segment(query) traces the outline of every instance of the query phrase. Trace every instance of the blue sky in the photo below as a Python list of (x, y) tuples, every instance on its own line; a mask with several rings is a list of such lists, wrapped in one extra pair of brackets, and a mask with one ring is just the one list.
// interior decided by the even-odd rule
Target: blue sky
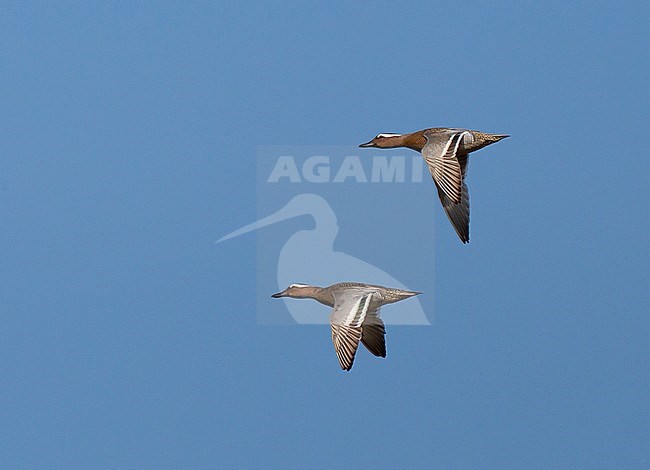
[[(0, 8), (1, 75), (0, 196), (0, 262), (5, 276), (0, 286), (0, 462), (4, 468), (297, 468), (648, 468), (649, 333), (648, 202), (649, 8), (645, 2), (439, 3), (265, 3), (53, 3), (5, 2)], [(257, 219), (256, 154), (258, 146), (358, 145), (380, 132), (407, 132), (433, 126), (462, 127), (509, 134), (513, 137), (472, 155), (468, 182), (472, 198), (472, 243), (463, 247), (443, 217), (431, 185), (418, 185), (416, 203), (401, 201), (398, 187), (380, 202), (387, 216), (381, 243), (364, 248), (354, 240), (372, 214), (361, 210), (357, 223), (340, 221), (341, 247), (357, 243), (369, 259), (400, 263), (402, 250), (430, 261), (404, 275), (416, 289), (435, 293), (421, 298), (423, 307), (436, 312), (433, 326), (388, 328), (388, 357), (382, 361), (361, 350), (351, 373), (339, 371), (326, 326), (258, 325), (256, 295), (259, 270), (255, 233), (215, 246), (214, 240)], [(406, 211), (421, 224), (420, 244), (406, 242), (398, 214)], [(286, 234), (311, 222), (297, 218), (280, 229)]]

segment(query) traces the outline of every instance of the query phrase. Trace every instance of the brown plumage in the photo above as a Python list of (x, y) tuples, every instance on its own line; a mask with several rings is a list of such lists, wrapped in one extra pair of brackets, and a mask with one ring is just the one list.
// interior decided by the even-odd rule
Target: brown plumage
[(352, 368), (357, 349), (360, 342), (374, 355), (380, 357), (386, 357), (385, 334), (385, 327), (380, 315), (380, 310), (382, 306), (400, 301), (419, 294), (418, 292), (354, 282), (343, 282), (326, 287), (311, 286), (304, 284), (292, 284), (283, 291), (272, 295), (273, 298), (289, 297), (296, 298), (310, 298), (332, 308), (330, 319), (332, 338), (336, 354), (342, 369), (348, 371)]
[(491, 134), (473, 130), (450, 128), (430, 128), (407, 134), (379, 134), (372, 140), (359, 146), (362, 147), (390, 148), (405, 147), (422, 153), (438, 191), (438, 196), (451, 223), (463, 243), (469, 243), (469, 195), (465, 181), (469, 153), (501, 140), (510, 136), (503, 134)]

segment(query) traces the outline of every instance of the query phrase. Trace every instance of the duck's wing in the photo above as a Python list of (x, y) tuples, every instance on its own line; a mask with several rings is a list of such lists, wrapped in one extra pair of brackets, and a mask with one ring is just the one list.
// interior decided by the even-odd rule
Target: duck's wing
[(385, 332), (385, 327), (380, 315), (380, 309), (373, 310), (369, 309), (362, 325), (362, 334), (361, 341), (368, 350), (374, 355), (380, 357), (386, 357)]
[(335, 304), (330, 317), (332, 336), (335, 351), (342, 369), (348, 371), (352, 368), (353, 363), (357, 349), (363, 335), (363, 324), (368, 314), (369, 308), (374, 292), (362, 292), (359, 296), (354, 293), (344, 294), (335, 300)]
[(464, 180), (467, 172), (468, 160), (468, 154), (458, 154), (457, 159), (461, 168), (462, 185), (461, 186), (461, 199), (459, 203), (454, 203), (446, 194), (436, 182), (438, 195), (447, 216), (459, 237), (463, 243), (469, 243), (470, 202), (468, 190)]
[(462, 198), (462, 186), (463, 180), (461, 167), (457, 157), (458, 150), (464, 139), (472, 139), (471, 132), (460, 130), (450, 130), (447, 132), (425, 133), (427, 141), (422, 150), (422, 154), (429, 168), (431, 174), (437, 186), (452, 203), (457, 204), (461, 202)]

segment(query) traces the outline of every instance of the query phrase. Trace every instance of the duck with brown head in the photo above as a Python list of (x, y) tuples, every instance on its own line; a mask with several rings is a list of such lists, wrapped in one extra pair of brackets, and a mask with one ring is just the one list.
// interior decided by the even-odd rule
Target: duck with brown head
[(388, 133), (383, 133), (379, 134), (369, 142), (358, 145), (362, 148), (374, 147), (379, 148), (389, 148), (406, 147), (420, 152), (426, 141), (423, 135), (419, 133), (404, 134)]
[(422, 153), (438, 191), (438, 195), (446, 214), (459, 237), (463, 243), (469, 243), (469, 195), (465, 181), (469, 153), (501, 140), (510, 136), (505, 134), (491, 134), (473, 130), (454, 128), (430, 128), (407, 134), (381, 133), (370, 141), (359, 146), (363, 148), (387, 148), (406, 147)]

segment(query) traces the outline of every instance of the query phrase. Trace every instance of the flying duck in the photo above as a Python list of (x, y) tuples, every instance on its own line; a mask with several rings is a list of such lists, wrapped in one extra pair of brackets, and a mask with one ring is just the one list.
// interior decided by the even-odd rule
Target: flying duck
[(370, 141), (359, 146), (363, 148), (369, 147), (386, 148), (406, 147), (420, 152), (428, 166), (434, 182), (437, 188), (439, 198), (452, 225), (463, 243), (469, 243), (469, 195), (465, 180), (469, 153), (501, 140), (510, 136), (505, 134), (491, 134), (473, 130), (453, 128), (430, 128), (407, 134), (381, 133)]
[(330, 315), (331, 332), (335, 351), (342, 369), (348, 371), (352, 368), (357, 349), (360, 341), (374, 355), (380, 357), (386, 357), (385, 335), (385, 327), (380, 315), (380, 309), (384, 305), (400, 301), (421, 293), (369, 284), (350, 282), (342, 282), (326, 287), (311, 286), (306, 284), (292, 284), (283, 291), (272, 295), (273, 298), (289, 297), (296, 298), (309, 298), (333, 308)]

